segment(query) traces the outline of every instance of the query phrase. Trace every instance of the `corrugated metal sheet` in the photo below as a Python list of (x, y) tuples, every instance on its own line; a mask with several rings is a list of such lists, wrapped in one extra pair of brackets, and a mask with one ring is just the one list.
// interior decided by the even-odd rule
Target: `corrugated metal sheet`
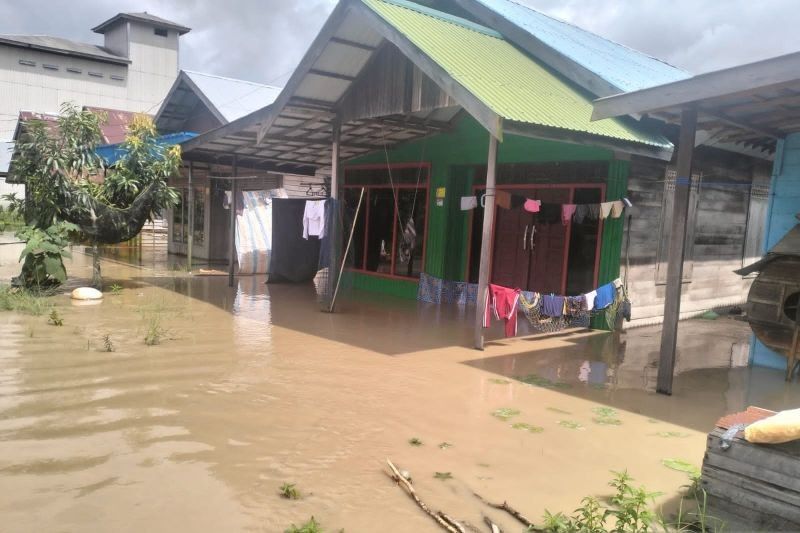
[(54, 37), (41, 35), (0, 35), (0, 43), (12, 46), (17, 46), (70, 55), (75, 55), (94, 58), (117, 63), (126, 64), (131, 62), (127, 58), (116, 55), (99, 46), (75, 41), (58, 37)]
[(205, 96), (225, 118), (229, 122), (235, 120), (273, 103), (280, 93), (281, 88), (252, 82), (190, 71), (183, 71), (197, 86)]
[(405, 2), (392, 2), (384, 0), (361, 0), (369, 7), (403, 34), (458, 82), (497, 114), (507, 120), (591, 134), (609, 138), (667, 148), (673, 146), (662, 136), (644, 132), (617, 119), (591, 122), (592, 102), (587, 96), (524, 54), (493, 31), (462, 19)]
[(476, 0), (552, 48), (624, 92), (632, 91), (689, 78), (690, 74), (665, 62), (609, 40), (566, 22), (548, 16), (511, 0)]

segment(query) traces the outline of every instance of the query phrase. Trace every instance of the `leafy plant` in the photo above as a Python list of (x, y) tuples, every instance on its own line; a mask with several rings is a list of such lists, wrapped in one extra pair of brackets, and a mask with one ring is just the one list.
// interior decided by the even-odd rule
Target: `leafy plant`
[(570, 429), (577, 430), (581, 430), (585, 429), (583, 425), (575, 421), (569, 420), (560, 420), (556, 423), (561, 426)]
[(531, 385), (545, 388), (566, 389), (573, 387), (570, 383), (559, 381), (554, 381), (536, 374), (531, 374), (524, 376), (517, 376), (515, 379)]
[(412, 437), (414, 438), (409, 439), (408, 443), (413, 446), (418, 447), (423, 445), (423, 443), (419, 438), (415, 437)]
[(113, 343), (109, 334), (107, 334), (102, 337), (104, 349), (105, 352), (113, 352), (115, 351), (115, 347)]
[(124, 288), (120, 285), (118, 284), (114, 284), (109, 287), (109, 291), (110, 291), (112, 295), (116, 296), (120, 295), (123, 289)]
[(49, 316), (48, 323), (55, 326), (63, 326), (63, 318), (61, 318), (57, 310), (53, 309), (50, 314)]
[(613, 417), (617, 416), (617, 412), (615, 409), (608, 407), (595, 407), (591, 411), (601, 417)]
[(599, 425), (604, 425), (617, 426), (622, 425), (622, 421), (618, 418), (604, 417), (593, 417), (592, 420), (595, 423)]
[(161, 323), (161, 314), (153, 314), (148, 319), (146, 332), (144, 340), (145, 344), (149, 346), (152, 346), (160, 344), (162, 339), (166, 334), (166, 330)]
[(296, 484), (292, 483), (283, 483), (279, 489), (279, 493), (282, 497), (286, 499), (297, 500), (301, 498), (301, 492), (296, 488)]
[(699, 477), (700, 475), (700, 469), (693, 464), (681, 459), (670, 458), (672, 459), (662, 459), (662, 464), (666, 467), (670, 469), (686, 473), (692, 478)]
[(544, 428), (527, 423), (523, 423), (519, 422), (521, 423), (516, 423), (512, 424), (512, 428), (526, 431), (532, 433), (540, 433), (544, 431)]
[(69, 244), (69, 233), (77, 230), (76, 226), (69, 223), (61, 222), (52, 225), (46, 229), (41, 229), (31, 226), (27, 226), (16, 232), (16, 237), (25, 241), (26, 245), (20, 255), (19, 261), (23, 261), (22, 271), (19, 277), (14, 280), (15, 284), (30, 289), (40, 290), (60, 285), (66, 280), (67, 276), (63, 261), (64, 257), (71, 258), (71, 254), (65, 249)]
[(299, 526), (292, 524), (289, 528), (285, 530), (285, 533), (323, 533), (320, 525), (312, 516), (309, 521)]
[(520, 411), (516, 409), (512, 408), (499, 408), (494, 411), (490, 414), (495, 417), (503, 421), (507, 421), (513, 417), (519, 415)]

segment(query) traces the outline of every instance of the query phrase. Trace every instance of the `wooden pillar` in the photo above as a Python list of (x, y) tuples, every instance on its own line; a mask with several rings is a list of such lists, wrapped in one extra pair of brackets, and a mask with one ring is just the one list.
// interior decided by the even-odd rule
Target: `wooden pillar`
[(187, 200), (188, 206), (188, 227), (187, 250), (187, 271), (192, 272), (193, 250), (194, 216), (195, 212), (194, 205), (193, 171), (193, 162), (189, 161), (188, 182), (188, 196)]
[(332, 146), (331, 169), (331, 187), (330, 196), (334, 199), (338, 199), (338, 192), (340, 177), (340, 141), (341, 125), (339, 119), (335, 118), (332, 124)]
[(692, 105), (682, 110), (677, 162), (677, 178), (675, 184), (671, 231), (669, 245), (666, 292), (657, 383), (657, 393), (671, 395), (673, 382), (681, 298), (684, 260), (688, 221), (688, 215), (692, 184), (692, 167), (697, 117), (697, 109)]
[(235, 252), (236, 220), (238, 190), (236, 177), (238, 177), (238, 164), (236, 156), (234, 155), (232, 167), (231, 193), (230, 212), (230, 231), (229, 254), (229, 270), (228, 277), (229, 287), (234, 287), (234, 272), (236, 260)]
[(488, 289), (490, 260), (492, 254), (493, 244), (492, 240), (496, 201), (496, 176), (498, 141), (495, 137), (490, 134), (487, 164), (487, 169), (484, 212), (479, 274), (475, 322), (475, 348), (482, 351), (484, 347), (484, 337), (483, 322), (485, 310), (484, 306)]
[[(340, 247), (344, 245), (340, 237), (345, 233), (338, 211), (332, 218), (332, 225), (327, 230), (330, 247), (330, 257), (328, 267), (328, 291), (332, 291), (330, 302), (327, 311), (331, 313), (335, 312), (335, 305), (343, 268), (342, 254)], [(331, 168), (330, 196), (335, 209), (340, 209), (338, 203), (340, 179), (340, 146), (341, 124), (339, 118), (335, 117), (332, 123)]]

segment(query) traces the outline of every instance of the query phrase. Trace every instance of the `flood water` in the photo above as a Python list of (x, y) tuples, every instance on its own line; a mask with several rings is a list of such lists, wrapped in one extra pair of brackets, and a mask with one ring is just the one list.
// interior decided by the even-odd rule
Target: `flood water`
[[(742, 368), (749, 327), (730, 319), (683, 322), (675, 394), (670, 398), (653, 394), (658, 328), (635, 329), (618, 338), (610, 334), (580, 332), (535, 339), (497, 340), (482, 353), (469, 349), (473, 310), (433, 307), (366, 294), (347, 294), (337, 315), (319, 313), (311, 286), (265, 285), (262, 278), (242, 278), (230, 289), (226, 277), (193, 277), (144, 259), (133, 266), (110, 260), (103, 264), (106, 286), (123, 286), (98, 305), (76, 306), (64, 295), (52, 297), (64, 326), (48, 326), (47, 318), (0, 311), (0, 529), (7, 531), (281, 531), (314, 515), (326, 531), (439, 532), (438, 527), (384, 474), (386, 457), (411, 473), (419, 496), (433, 508), (478, 525), (485, 513), (508, 531), (520, 531), (519, 524), (481, 505), (471, 492), (511, 504), (537, 520), (546, 509), (572, 511), (584, 495), (609, 495), (610, 471), (626, 469), (650, 490), (663, 492), (658, 504), (674, 505), (688, 475), (662, 466), (663, 459), (680, 459), (701, 466), (706, 434), (721, 415), (753, 405), (776, 409), (798, 406), (798, 384), (784, 384), (782, 372)], [(18, 245), (0, 245), (0, 283), (17, 273)], [(91, 273), (89, 258), (78, 252), (68, 266), (71, 288), (85, 283)], [(293, 502), (280, 498), (278, 488), (285, 482), (296, 483), (304, 498)], [(143, 341), (152, 325), (159, 325), (160, 344), (148, 347)], [(520, 411), (506, 421), (493, 415), (499, 408)], [(515, 422), (538, 426), (541, 433), (512, 427)], [(435, 479), (435, 472), (451, 472), (452, 479)]]

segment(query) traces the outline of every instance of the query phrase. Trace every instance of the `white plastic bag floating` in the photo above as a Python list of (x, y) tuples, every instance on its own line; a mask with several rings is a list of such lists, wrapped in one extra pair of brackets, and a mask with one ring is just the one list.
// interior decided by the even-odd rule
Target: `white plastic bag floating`
[(749, 425), (745, 430), (745, 438), (748, 442), (766, 444), (777, 444), (784, 443), (800, 439), (800, 409), (794, 409), (779, 412), (774, 415)]

